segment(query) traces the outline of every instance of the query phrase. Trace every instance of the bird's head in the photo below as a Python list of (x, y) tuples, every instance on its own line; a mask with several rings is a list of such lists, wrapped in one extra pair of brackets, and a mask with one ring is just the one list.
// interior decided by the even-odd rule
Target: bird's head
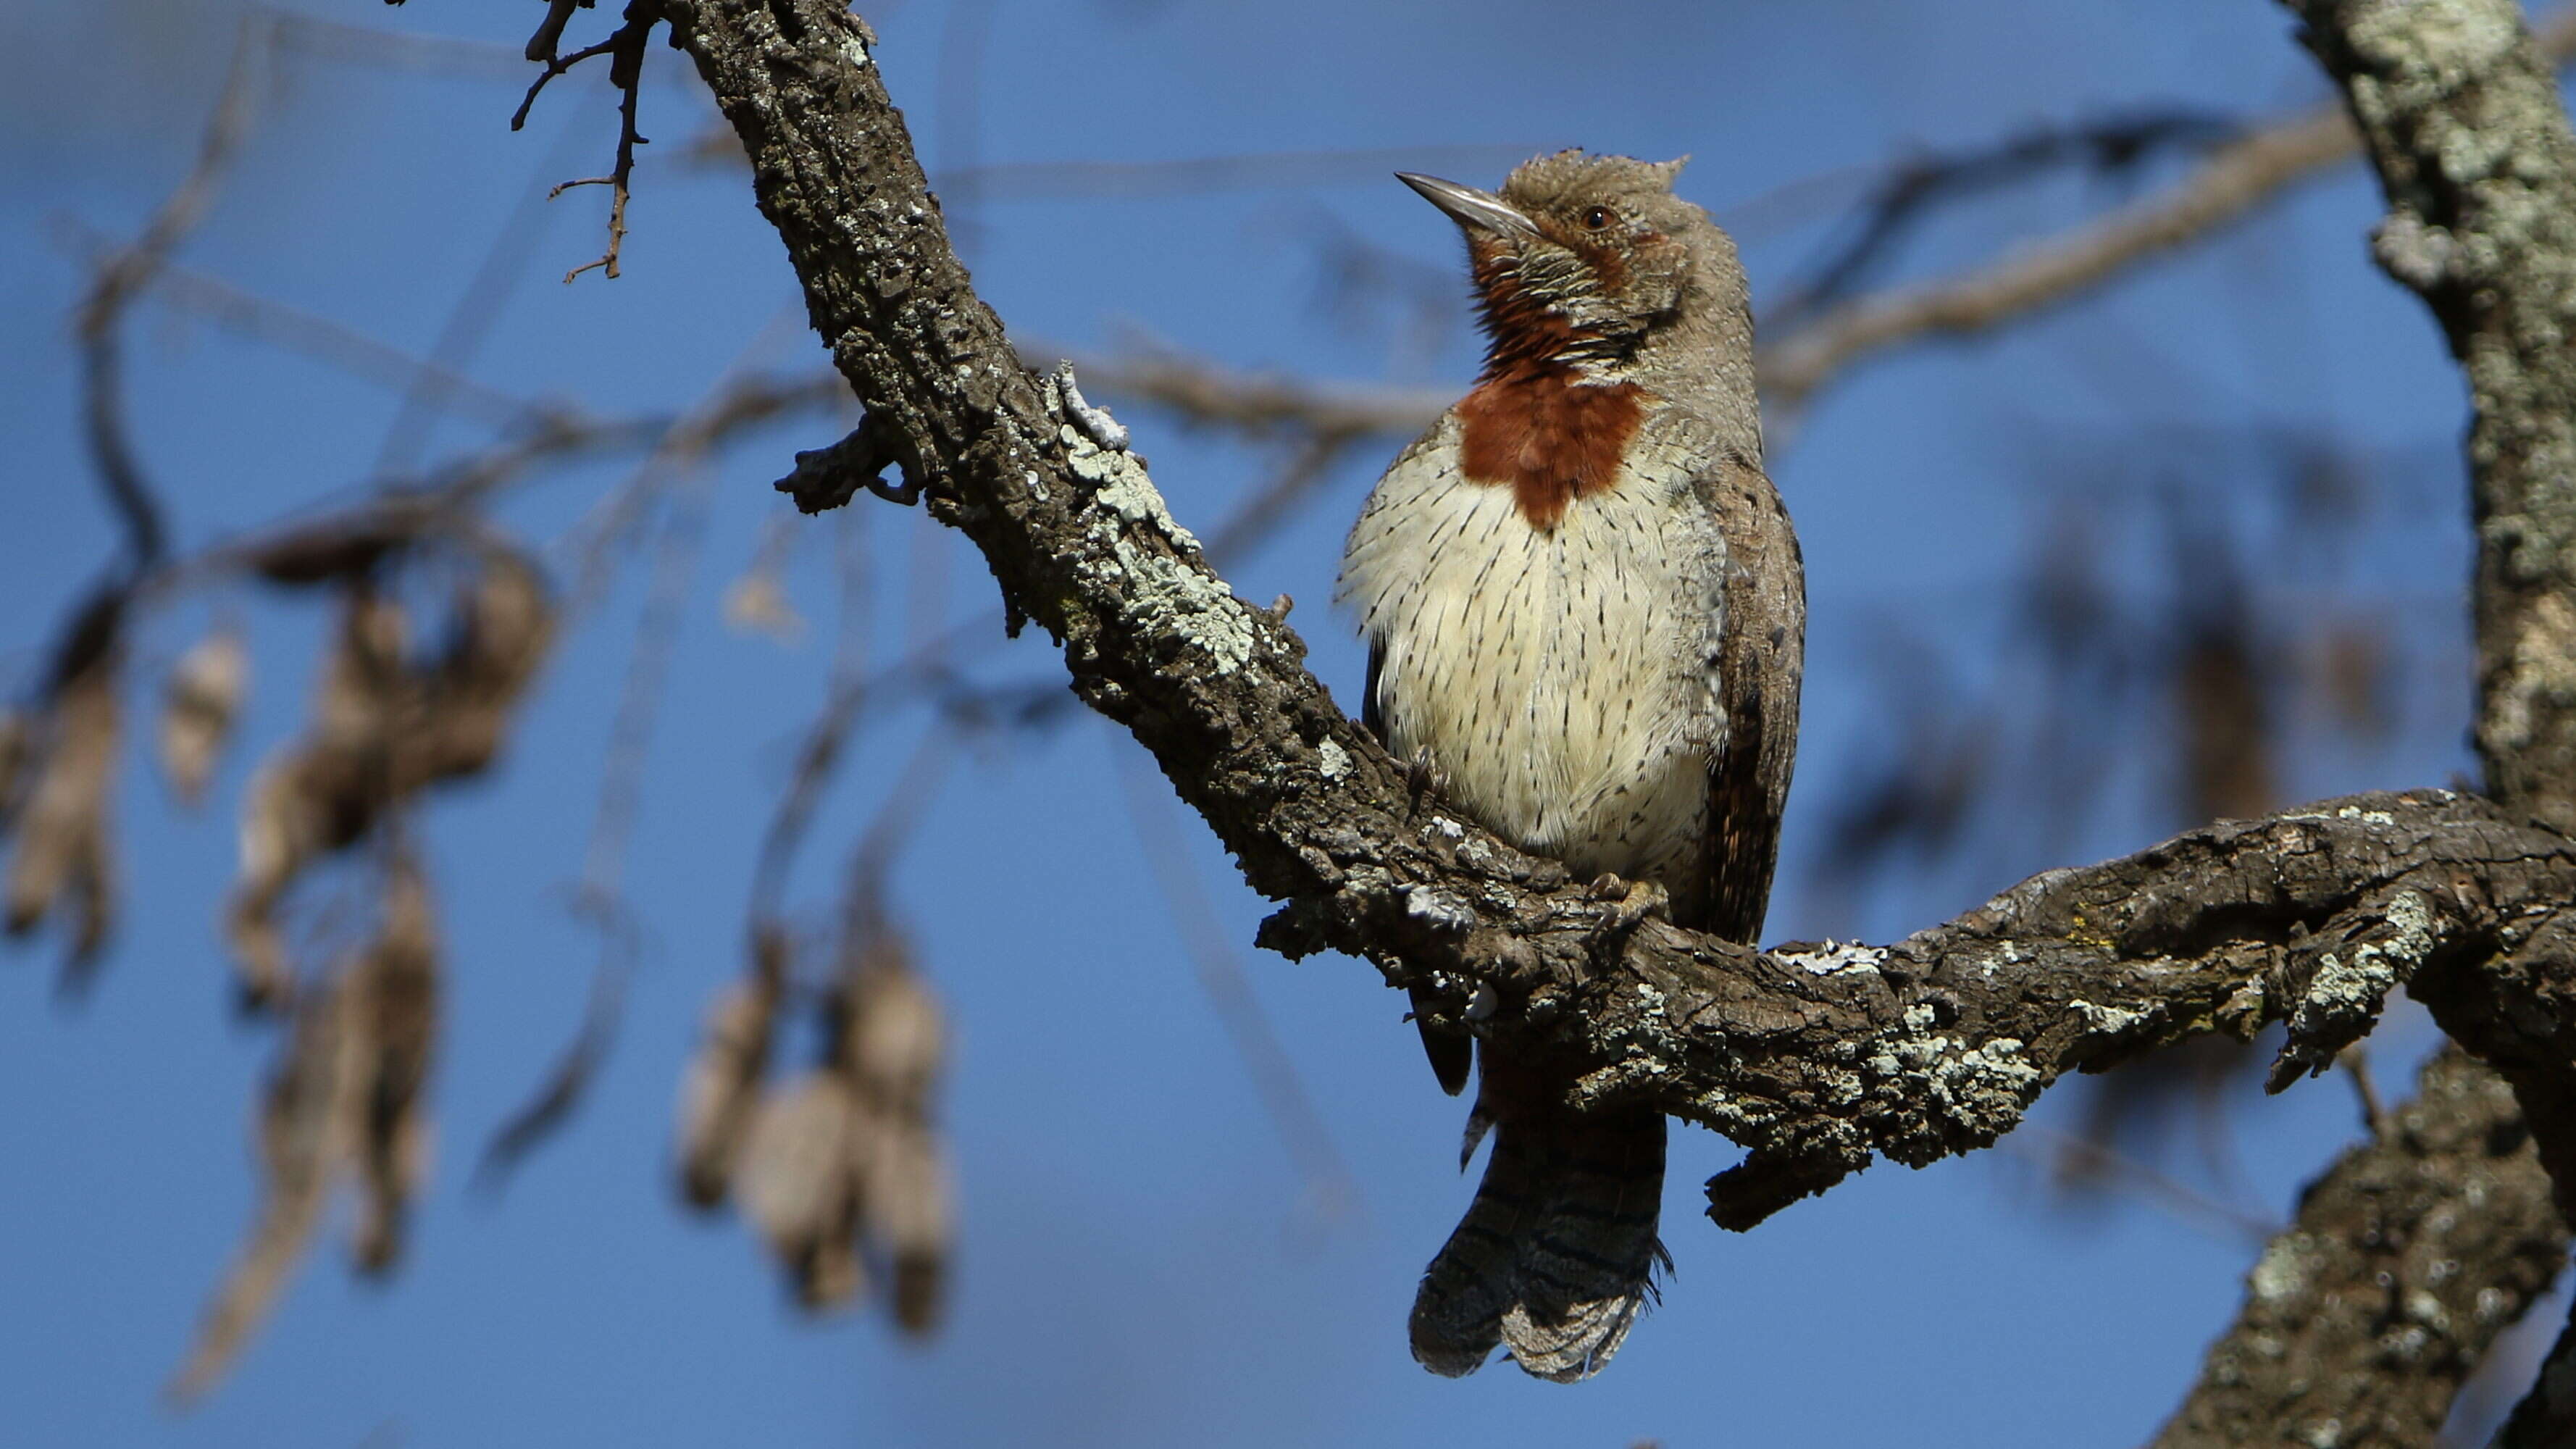
[(1449, 215), (1465, 233), (1480, 316), (1489, 339), (1488, 371), (1520, 364), (1567, 364), (1586, 370), (1630, 360), (1658, 330), (1693, 317), (1743, 316), (1748, 290), (1733, 243), (1699, 207), (1672, 194), (1672, 183), (1687, 158), (1658, 163), (1569, 150), (1520, 164), (1495, 194), (1424, 175), (1398, 173), (1402, 180)]

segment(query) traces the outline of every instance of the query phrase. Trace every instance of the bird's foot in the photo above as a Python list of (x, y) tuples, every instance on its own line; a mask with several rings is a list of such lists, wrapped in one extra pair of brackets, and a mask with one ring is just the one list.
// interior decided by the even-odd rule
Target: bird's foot
[(1407, 764), (1407, 785), (1417, 809), (1430, 800), (1447, 794), (1450, 782), (1446, 773), (1438, 766), (1427, 747), (1417, 749)]
[(1650, 881), (1628, 881), (1613, 873), (1604, 873), (1595, 879), (1586, 890), (1590, 898), (1605, 905), (1599, 927), (1606, 935), (1623, 935), (1651, 917), (1669, 914), (1670, 899), (1665, 887)]

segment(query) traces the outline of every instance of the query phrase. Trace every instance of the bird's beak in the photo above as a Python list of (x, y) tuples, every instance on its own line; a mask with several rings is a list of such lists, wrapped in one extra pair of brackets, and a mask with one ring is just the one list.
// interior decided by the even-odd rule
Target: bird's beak
[(1398, 178), (1444, 212), (1462, 227), (1503, 237), (1535, 237), (1540, 233), (1528, 217), (1490, 193), (1442, 179), (1414, 173), (1396, 173)]

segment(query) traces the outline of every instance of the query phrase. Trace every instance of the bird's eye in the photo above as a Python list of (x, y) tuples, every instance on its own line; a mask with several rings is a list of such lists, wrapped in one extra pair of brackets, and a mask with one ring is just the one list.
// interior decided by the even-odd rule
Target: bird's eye
[(1598, 206), (1586, 209), (1581, 218), (1582, 225), (1589, 230), (1599, 231), (1608, 227), (1614, 219), (1611, 210)]

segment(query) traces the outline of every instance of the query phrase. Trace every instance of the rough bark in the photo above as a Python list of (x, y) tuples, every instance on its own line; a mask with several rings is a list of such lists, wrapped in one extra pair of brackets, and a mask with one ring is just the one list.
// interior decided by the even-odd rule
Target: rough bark
[(2576, 494), (2576, 356), (2567, 343), (2576, 326), (2576, 154), (2553, 71), (2524, 33), (2520, 7), (2509, 0), (2436, 0), (2401, 6), (2378, 0), (2304, 0), (2296, 4), (2310, 46), (2343, 89), (2390, 204), (2373, 240), (2378, 262), (2431, 308), (2468, 380), (2474, 415), (2467, 443), (2478, 537), (2475, 614), (2482, 694), (2476, 732), (2490, 795), (2566, 829), (2576, 822)]
[[(2564, 909), (2576, 896), (2576, 845), (2526, 811), (2443, 790), (2364, 796), (2196, 832), (2120, 861), (2037, 876), (1975, 912), (1891, 946), (1795, 945), (1760, 953), (1650, 920), (1624, 930), (1554, 863), (1519, 854), (1427, 798), (1303, 667), (1303, 646), (1284, 616), (1237, 600), (1167, 510), (1121, 431), (1056, 382), (1027, 373), (970, 287), (870, 55), (874, 37), (832, 0), (668, 0), (666, 9), (751, 157), (756, 193), (803, 281), (813, 324), (872, 416), (866, 443), (800, 470), (804, 497), (848, 498), (860, 480), (813, 477), (842, 461), (897, 462), (937, 516), (965, 531), (984, 553), (1016, 621), (1033, 618), (1059, 642), (1081, 698), (1131, 729), (1263, 893), (1286, 903), (1261, 938), (1291, 956), (1332, 948), (1368, 957), (1396, 986), (1425, 986), (1453, 1014), (1481, 995), (1477, 1033), (1535, 1039), (1587, 1065), (1578, 1099), (1648, 1103), (1744, 1142), (1749, 1160), (1711, 1184), (1712, 1217), (1741, 1228), (1881, 1155), (1916, 1165), (1991, 1143), (2063, 1072), (2101, 1069), (2194, 1033), (2290, 1023), (2278, 1081), (2319, 1068), (2368, 1027), (2388, 992), (2409, 983), (2474, 1050), (2514, 1064), (2525, 1103), (2576, 1101), (2576, 979)], [(2534, 1112), (2560, 1183), (2576, 1182), (2567, 1120)], [(2495, 439), (2529, 478), (2548, 478), (2533, 443), (2518, 432)], [(2543, 361), (2482, 341), (2524, 361), (2481, 388), (2532, 387)], [(2482, 518), (2532, 518), (2537, 484), (2523, 486)], [(2533, 750), (2557, 749), (2556, 716), (2525, 709)], [(2517, 523), (2515, 556), (2560, 535)], [(2550, 606), (2534, 584), (2524, 630)], [(2547, 679), (2515, 698), (2554, 701)]]
[[(2482, 977), (2499, 954), (2539, 980), (2564, 972), (2555, 907), (2576, 883), (2566, 839), (2448, 791), (2362, 798), (2262, 822), (2218, 827), (2106, 866), (2040, 876), (1973, 914), (1889, 948), (1814, 946), (1758, 954), (1652, 921), (1622, 934), (1556, 864), (1517, 853), (1409, 789), (1403, 769), (1336, 709), (1283, 618), (1235, 599), (1160, 503), (1139, 457), (1098, 440), (1103, 423), (1017, 364), (995, 316), (974, 297), (870, 56), (866, 27), (827, 0), (696, 0), (670, 10), (752, 160), (757, 194), (804, 281), (812, 320), (934, 510), (981, 546), (1008, 598), (1060, 640), (1080, 696), (1136, 733), (1265, 894), (1287, 901), (1263, 940), (1294, 955), (1331, 947), (1370, 957), (1395, 984), (1429, 983), (1458, 1009), (1481, 984), (1499, 1007), (1477, 1030), (1544, 1035), (1593, 1065), (1578, 1090), (1587, 1100), (1646, 1100), (1754, 1146), (1755, 1160), (1719, 1192), (1719, 1217), (1737, 1226), (1879, 1153), (1913, 1164), (1989, 1143), (2048, 1082), (2070, 1067), (2101, 1067), (2189, 1033), (2292, 1021), (2286, 1068), (2318, 1067), (2368, 1024), (2386, 992), (2410, 978)], [(2496, 1031), (2563, 1058), (2576, 1035), (2576, 1001), (2497, 1020)]]
[[(2473, 601), (2481, 690), (2474, 734), (2490, 794), (2507, 808), (2565, 829), (2576, 819), (2576, 476), (2576, 358), (2567, 343), (2576, 322), (2576, 149), (2554, 74), (2533, 47), (2511, 0), (2449, 0), (2405, 6), (2342, 0), (2296, 0), (2310, 47), (2343, 90), (2390, 205), (2373, 239), (2377, 261), (2431, 309), (2469, 383), (2474, 418), (2467, 439), (2477, 543)], [(2531, 1044), (2497, 1036), (2481, 1018), (2494, 998), (2466, 1004), (2447, 992), (2427, 995), (2447, 1030), (2504, 1072), (2536, 1126), (2560, 1128), (2541, 1143), (2565, 1209), (2572, 1167), (2563, 1126), (2576, 1109), (2557, 1061), (2531, 1055)], [(2511, 1447), (2576, 1443), (2576, 1324), (2572, 1324), (2500, 1440)], [(2504, 989), (2559, 993), (2563, 984), (2537, 980)]]
[[(2572, 815), (2576, 620), (2566, 588), (2576, 511), (2567, 493), (2576, 366), (2563, 349), (2576, 267), (2576, 163), (2553, 75), (2508, 0), (2405, 4), (2289, 0), (2308, 26), (2304, 37), (2339, 86), (2391, 205), (2373, 246), (2382, 267), (2428, 302), (2469, 379), (2474, 409), (2468, 453), (2479, 546), (2473, 597), (2481, 665), (2476, 738), (2491, 795), (2505, 809), (2565, 828)], [(2271, 1442), (2430, 1445), (2466, 1373), (2564, 1264), (2566, 1235), (2535, 1173), (2459, 1163), (2449, 1203), (2409, 1195), (2407, 1174), (2438, 1159), (2406, 1155), (2420, 1128), (2356, 1149), (2304, 1199), (2297, 1223), (2267, 1250), (2237, 1324), (2212, 1350), (2204, 1377), (2159, 1444)], [(2497, 1038), (2482, 1019), (2501, 1004), (2487, 985), (2451, 977), (2424, 984), (2439, 1020), (2510, 1076), (2522, 1111), (2549, 1133), (2548, 1166), (2568, 1183), (2567, 1095), (2556, 1063), (2527, 1056), (2528, 1044)], [(2491, 1069), (2445, 1055), (2406, 1120), (2443, 1124), (2436, 1095), (2454, 1104), (2453, 1137), (2506, 1106)], [(2576, 1356), (2574, 1328), (2504, 1435), (2507, 1443), (2530, 1446), (2576, 1443), (2576, 1403), (2551, 1399)], [(2464, 1316), (2425, 1271), (2430, 1262), (2455, 1300), (2474, 1292), (2477, 1311)]]
[(2261, 1444), (2331, 1444), (2337, 1449), (2390, 1449), (2434, 1443), (2459, 1387), (2497, 1336), (2545, 1292), (2566, 1257), (2567, 1238), (2510, 1087), (2455, 1047), (2447, 1047), (2422, 1070), (2417, 1098), (2390, 1113), (2375, 1138), (2353, 1148), (2303, 1194), (2295, 1226), (2273, 1240), (2247, 1277), (2247, 1304), (2234, 1326), (2209, 1349), (2202, 1377), (2152, 1449), (2218, 1449)]

